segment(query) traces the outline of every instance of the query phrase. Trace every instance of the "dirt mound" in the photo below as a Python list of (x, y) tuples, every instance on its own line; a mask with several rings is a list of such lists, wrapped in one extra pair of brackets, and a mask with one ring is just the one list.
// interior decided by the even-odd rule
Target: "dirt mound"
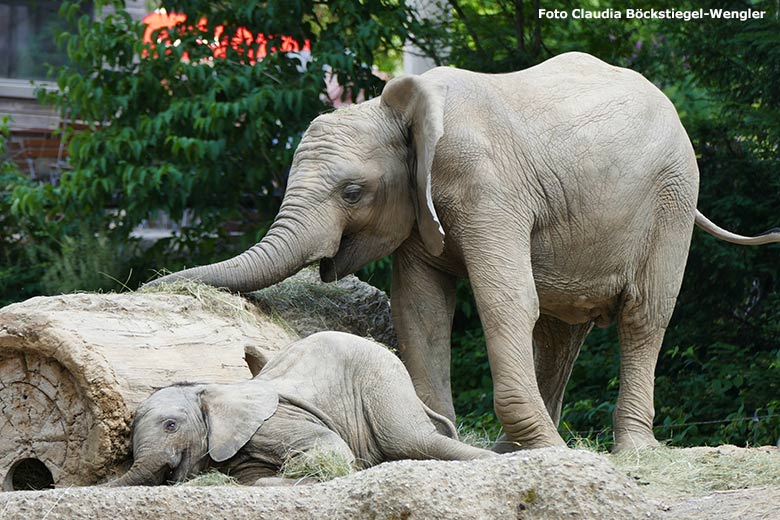
[(780, 487), (763, 487), (746, 489), (715, 492), (703, 497), (692, 498), (678, 502), (663, 508), (663, 517), (670, 519), (703, 520), (742, 520), (763, 519), (767, 520), (780, 518)]
[(197, 488), (183, 486), (148, 488), (79, 488), (33, 492), (0, 493), (0, 513), (9, 520), (27, 518), (68, 519), (121, 518), (125, 520), (174, 517), (182, 520), (208, 518), (254, 519), (259, 518), (302, 519), (316, 518), (365, 519), (551, 519), (658, 518), (656, 507), (646, 502), (638, 486), (600, 455), (576, 450), (543, 449), (469, 462), (403, 461), (385, 464), (322, 484), (282, 488), (259, 488), (225, 487)]
[(742, 448), (730, 445), (716, 447), (670, 448), (666, 447), (635, 452), (627, 452), (608, 456), (613, 463), (637, 482), (645, 495), (656, 502), (666, 518), (706, 519), (713, 520), (765, 518), (770, 519), (780, 518), (780, 451), (775, 445), (755, 448)]

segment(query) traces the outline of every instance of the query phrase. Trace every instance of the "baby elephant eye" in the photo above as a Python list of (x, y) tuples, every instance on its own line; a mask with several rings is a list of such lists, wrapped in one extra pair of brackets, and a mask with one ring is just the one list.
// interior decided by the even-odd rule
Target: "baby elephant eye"
[(178, 424), (173, 420), (166, 420), (164, 424), (164, 428), (165, 432), (169, 433), (173, 433), (177, 431), (178, 429)]
[(353, 204), (357, 202), (361, 198), (362, 194), (362, 187), (354, 184), (350, 184), (344, 188), (342, 194), (342, 198), (348, 203)]

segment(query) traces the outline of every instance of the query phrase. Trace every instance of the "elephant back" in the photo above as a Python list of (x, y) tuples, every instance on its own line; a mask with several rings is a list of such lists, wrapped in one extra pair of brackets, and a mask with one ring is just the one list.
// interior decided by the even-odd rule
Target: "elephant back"
[(299, 401), (307, 402), (327, 414), (337, 424), (350, 423), (363, 416), (362, 403), (365, 393), (381, 379), (410, 378), (400, 360), (390, 351), (377, 343), (351, 334), (330, 331), (317, 333), (295, 343), (271, 359), (255, 378), (272, 382), (280, 395), (292, 397)]

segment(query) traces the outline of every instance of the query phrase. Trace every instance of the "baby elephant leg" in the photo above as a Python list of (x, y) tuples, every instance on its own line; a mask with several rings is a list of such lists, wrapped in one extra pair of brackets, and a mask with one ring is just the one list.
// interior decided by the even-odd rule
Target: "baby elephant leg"
[[(457, 440), (457, 430), (450, 420), (427, 407), (416, 394), (410, 377), (399, 360), (390, 354), (383, 356), (376, 365), (376, 370), (370, 372), (371, 377), (363, 388), (363, 400), (367, 423), (376, 438), (377, 444), (386, 460), (415, 459), (466, 460), (496, 456), (493, 452), (468, 445)], [(368, 374), (369, 370), (363, 370), (362, 374)]]
[(437, 433), (431, 435), (425, 439), (424, 446), (421, 451), (423, 455), (419, 458), (445, 460), (470, 460), (497, 456), (497, 454), (488, 450), (475, 447), (449, 437)]

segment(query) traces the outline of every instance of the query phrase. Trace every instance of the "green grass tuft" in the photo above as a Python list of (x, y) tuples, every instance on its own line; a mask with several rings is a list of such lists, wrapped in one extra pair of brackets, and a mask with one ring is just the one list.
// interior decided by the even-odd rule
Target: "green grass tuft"
[(178, 485), (185, 486), (195, 486), (199, 487), (216, 486), (239, 486), (238, 481), (234, 478), (228, 475), (213, 469), (195, 476), (191, 479), (184, 482)]
[(483, 428), (472, 428), (462, 423), (460, 423), (457, 428), (458, 437), (461, 442), (468, 444), (472, 446), (484, 449), (491, 449), (495, 443), (496, 438), (492, 438), (489, 432)]

